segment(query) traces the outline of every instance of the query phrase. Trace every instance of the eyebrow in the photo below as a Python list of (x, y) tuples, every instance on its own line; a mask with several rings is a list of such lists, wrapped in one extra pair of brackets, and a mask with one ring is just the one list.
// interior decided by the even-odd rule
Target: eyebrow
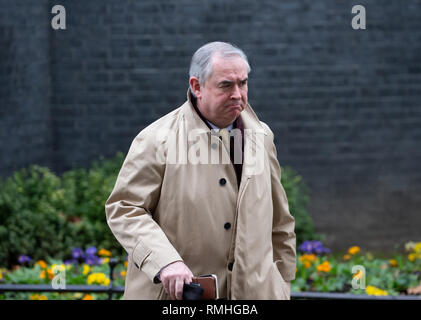
[[(234, 83), (234, 81), (226, 80), (222, 80), (224, 81), (221, 81), (217, 84), (220, 85), (230, 85)], [(247, 78), (243, 78), (245, 79), (240, 80), (240, 82), (245, 82), (249, 79)]]

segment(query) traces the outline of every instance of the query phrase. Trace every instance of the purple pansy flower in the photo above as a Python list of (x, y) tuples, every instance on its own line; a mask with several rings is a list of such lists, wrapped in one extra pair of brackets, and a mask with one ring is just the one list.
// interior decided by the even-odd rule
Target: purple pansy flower
[(18, 259), (18, 262), (21, 264), (28, 263), (32, 260), (31, 259), (29, 256), (25, 255), (20, 255)]
[(92, 246), (88, 248), (87, 248), (85, 252), (86, 252), (85, 263), (89, 265), (93, 265), (100, 264), (101, 261), (100, 261), (99, 257), (96, 256), (97, 251), (96, 247)]
[(89, 255), (95, 255), (97, 251), (96, 247), (92, 246), (86, 249), (86, 254)]
[(80, 248), (73, 248), (72, 253), (72, 257), (75, 259), (80, 259), (84, 258), (84, 253), (82, 249)]
[(92, 266), (93, 265), (99, 264), (101, 262), (99, 258), (95, 255), (87, 255), (85, 261), (85, 263)]
[(299, 250), (307, 253), (311, 253), (312, 249), (312, 246), (311, 241), (305, 241), (300, 245)]
[(308, 254), (314, 253), (317, 254), (330, 253), (330, 249), (328, 248), (323, 247), (322, 243), (319, 241), (313, 240), (311, 241), (305, 241), (300, 245), (299, 250)]

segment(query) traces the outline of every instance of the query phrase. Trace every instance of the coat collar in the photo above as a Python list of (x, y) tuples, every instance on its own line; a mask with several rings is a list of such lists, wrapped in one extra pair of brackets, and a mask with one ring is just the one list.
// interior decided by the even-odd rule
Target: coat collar
[[(187, 101), (182, 105), (181, 110), (183, 115), (187, 121), (186, 126), (188, 130), (199, 129), (201, 133), (211, 133), (211, 129), (209, 127), (196, 111), (192, 103), (192, 98), (190, 88), (187, 91)], [(267, 136), (267, 132), (264, 129), (257, 116), (249, 104), (247, 104), (245, 108), (240, 115), (243, 125), (244, 129), (250, 129), (255, 132), (262, 132)]]
[[(264, 153), (264, 140), (262, 134), (265, 136), (268, 134), (254, 112), (248, 103), (240, 115), (243, 127), (242, 134), (243, 132), (244, 149), (243, 166), (240, 190), (240, 194), (247, 184), (246, 181), (254, 175), (262, 172), (263, 161), (262, 157)], [(187, 101), (182, 105), (181, 109), (184, 121), (184, 125), (188, 133), (195, 129), (195, 134), (218, 135), (218, 133), (210, 128), (196, 111), (192, 103), (190, 89), (187, 90)]]

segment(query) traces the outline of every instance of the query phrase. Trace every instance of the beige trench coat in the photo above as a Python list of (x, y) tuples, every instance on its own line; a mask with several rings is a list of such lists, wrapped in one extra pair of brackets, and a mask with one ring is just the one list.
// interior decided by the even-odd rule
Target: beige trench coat
[[(277, 160), (273, 134), (267, 125), (259, 121), (249, 104), (241, 114), (245, 130), (256, 134), (245, 134), (244, 148), (253, 152), (244, 152), (244, 159), (241, 184), (238, 189), (234, 168), (231, 162), (215, 163), (181, 160), (188, 150), (199, 150), (209, 157), (219, 151), (219, 157), (229, 156), (220, 139), (212, 133), (196, 112), (189, 99), (182, 106), (154, 122), (139, 133), (132, 143), (118, 177), (114, 188), (105, 205), (107, 221), (114, 235), (128, 253), (128, 266), (125, 285), (124, 299), (169, 299), (162, 286), (153, 282), (155, 276), (166, 264), (182, 259), (195, 275), (216, 274), (218, 278), (220, 297), (231, 299), (290, 299), (290, 294), (286, 281), (294, 280), (296, 269), (296, 239), (294, 231), (294, 218), (290, 215), (286, 195), (280, 181), (281, 170)], [(260, 166), (252, 158), (253, 153), (260, 156)], [(223, 177), (227, 183), (220, 183)], [(226, 229), (226, 222), (232, 225)], [(192, 131), (195, 139), (190, 139)]]

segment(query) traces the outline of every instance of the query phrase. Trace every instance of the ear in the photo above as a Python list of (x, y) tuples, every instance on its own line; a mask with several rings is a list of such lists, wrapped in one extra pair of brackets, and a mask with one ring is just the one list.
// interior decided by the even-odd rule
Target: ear
[(195, 96), (198, 98), (202, 97), (201, 96), (201, 87), (198, 78), (194, 77), (192, 77), (189, 79), (189, 83)]

